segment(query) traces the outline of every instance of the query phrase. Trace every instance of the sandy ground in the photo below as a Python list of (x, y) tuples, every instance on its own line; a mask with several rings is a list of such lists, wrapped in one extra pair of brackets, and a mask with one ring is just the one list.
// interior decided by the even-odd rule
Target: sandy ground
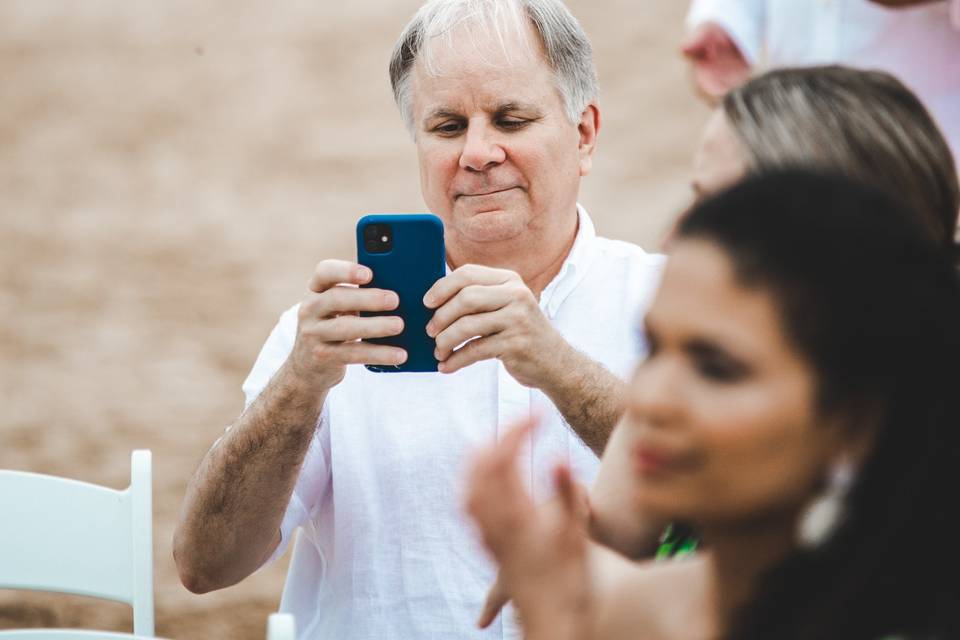
[[(156, 632), (171, 639), (263, 638), (266, 615), (277, 607), (286, 561), (219, 593), (197, 597), (180, 586), (171, 557), (171, 535), (185, 484), (205, 450), (242, 407), (240, 384), (279, 313), (298, 299), (315, 261), (325, 257), (353, 257), (352, 228), (359, 214), (374, 211), (422, 211), (414, 152), (392, 104), (385, 69), (390, 47), (419, 0), (361, 0), (354, 3), (248, 0), (4, 0), (0, 5), (0, 404), (0, 466), (56, 474), (117, 487), (128, 484), (130, 450), (149, 447), (154, 456)], [(683, 63), (676, 54), (685, 3), (679, 0), (580, 0), (569, 3), (593, 38), (602, 89), (603, 129), (594, 173), (585, 181), (581, 201), (591, 210), (601, 233), (655, 248), (673, 215), (687, 202), (690, 157), (707, 111), (691, 96)], [(127, 631), (131, 627), (128, 607), (72, 597), (0, 592), (0, 626), (89, 626)]]

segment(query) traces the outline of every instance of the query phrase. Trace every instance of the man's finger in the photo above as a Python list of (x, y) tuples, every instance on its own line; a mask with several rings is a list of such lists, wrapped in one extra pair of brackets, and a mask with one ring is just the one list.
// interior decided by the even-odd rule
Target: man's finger
[(351, 342), (357, 340), (388, 337), (398, 335), (403, 331), (404, 325), (402, 318), (395, 316), (385, 316), (363, 317), (352, 315), (343, 315), (335, 318), (325, 319), (303, 327), (301, 333), (318, 339), (323, 342)]
[(486, 285), (470, 284), (461, 289), (451, 298), (437, 308), (432, 319), (427, 326), (427, 333), (433, 337), (437, 336), (458, 320), (469, 315), (499, 310), (518, 298), (520, 294), (514, 284), (502, 283), (497, 285)]
[(455, 321), (452, 325), (436, 335), (436, 356), (439, 361), (448, 360), (453, 354), (455, 349), (462, 344), (461, 350), (477, 340), (467, 341), (473, 339), (480, 339), (499, 333), (505, 329), (507, 320), (503, 315), (496, 312), (490, 312), (464, 316)]
[(501, 284), (517, 276), (511, 271), (476, 265), (464, 265), (448, 275), (438, 280), (424, 295), (423, 302), (426, 307), (435, 309), (444, 304), (466, 286), (474, 284), (479, 285), (492, 285)]
[(320, 318), (330, 317), (339, 314), (361, 312), (378, 312), (395, 310), (399, 305), (399, 298), (396, 292), (381, 289), (369, 288), (361, 288), (350, 286), (333, 286), (310, 301), (310, 313)]
[(500, 342), (497, 338), (498, 334), (472, 339), (455, 351), (447, 358), (438, 363), (438, 369), (441, 373), (451, 374), (474, 363), (498, 357), (500, 350)]
[(351, 342), (331, 346), (336, 351), (338, 360), (344, 364), (357, 364), (390, 366), (399, 365), (405, 362), (408, 356), (405, 350), (401, 348), (362, 342)]
[(342, 283), (360, 285), (369, 282), (372, 278), (372, 273), (370, 269), (359, 264), (347, 261), (330, 259), (322, 261), (316, 265), (315, 270), (308, 283), (308, 287), (311, 291), (322, 293), (331, 287)]

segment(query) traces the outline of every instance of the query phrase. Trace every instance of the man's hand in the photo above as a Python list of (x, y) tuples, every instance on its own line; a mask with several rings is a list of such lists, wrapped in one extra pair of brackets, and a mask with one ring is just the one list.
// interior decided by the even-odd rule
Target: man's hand
[(693, 78), (697, 91), (713, 104), (729, 91), (748, 81), (751, 71), (750, 66), (733, 40), (723, 28), (711, 21), (697, 27), (681, 47), (682, 54), (691, 61)]
[(427, 327), (427, 333), (437, 341), (436, 355), (442, 372), (451, 373), (479, 361), (498, 357), (512, 376), (526, 386), (544, 388), (554, 369), (558, 355), (571, 348), (542, 313), (536, 299), (519, 275), (511, 271), (476, 265), (464, 265), (435, 283), (424, 297), (424, 305), (437, 311)]
[(598, 455), (602, 452), (611, 431), (622, 414), (625, 383), (569, 344), (544, 316), (534, 295), (519, 276), (511, 271), (475, 265), (464, 265), (440, 280), (425, 294), (424, 305), (436, 310), (426, 332), (436, 340), (440, 372), (451, 373), (481, 360), (499, 358), (509, 373), (521, 384), (541, 390), (547, 395), (584, 443)]
[(362, 342), (361, 339), (398, 335), (403, 329), (403, 320), (396, 316), (359, 317), (359, 311), (382, 312), (397, 308), (400, 300), (395, 292), (357, 286), (371, 281), (372, 273), (367, 267), (340, 260), (326, 260), (317, 264), (315, 271), (309, 282), (310, 293), (299, 308), (297, 337), (287, 364), (298, 377), (320, 388), (329, 389), (341, 381), (347, 364), (365, 364), (396, 365), (406, 361), (407, 353), (399, 348)]
[(484, 543), (502, 567), (499, 580), (514, 598), (528, 639), (577, 639), (586, 637), (592, 614), (590, 581), (587, 563), (587, 541), (583, 514), (583, 496), (573, 481), (568, 468), (558, 466), (554, 477), (557, 494), (557, 508), (548, 513), (535, 508), (521, 481), (516, 466), (516, 458), (536, 423), (532, 418), (508, 432), (499, 443), (475, 458), (469, 475), (466, 508), (479, 527)]

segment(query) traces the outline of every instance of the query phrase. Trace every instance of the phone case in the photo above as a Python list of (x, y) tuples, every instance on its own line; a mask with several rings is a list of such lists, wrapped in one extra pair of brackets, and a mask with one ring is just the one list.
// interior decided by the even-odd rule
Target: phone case
[[(403, 347), (407, 352), (408, 358), (403, 364), (395, 366), (367, 365), (368, 370), (379, 372), (426, 372), (437, 371), (437, 361), (434, 356), (435, 340), (426, 334), (426, 326), (434, 311), (425, 307), (422, 300), (425, 294), (446, 272), (442, 220), (431, 214), (377, 214), (361, 217), (356, 228), (358, 262), (370, 268), (373, 273), (373, 280), (365, 286), (395, 291), (399, 298), (399, 308), (387, 312), (365, 313), (361, 315), (398, 315), (404, 319), (404, 330), (400, 335), (368, 340), (375, 343)], [(384, 253), (367, 251), (364, 240), (364, 228), (371, 224), (388, 224), (392, 230), (392, 248)]]

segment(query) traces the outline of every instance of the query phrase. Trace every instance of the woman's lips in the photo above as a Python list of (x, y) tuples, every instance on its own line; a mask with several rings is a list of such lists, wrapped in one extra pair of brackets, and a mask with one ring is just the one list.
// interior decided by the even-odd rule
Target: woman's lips
[(638, 444), (633, 450), (633, 461), (639, 473), (646, 476), (656, 476), (676, 471), (683, 466), (686, 456), (666, 450)]

